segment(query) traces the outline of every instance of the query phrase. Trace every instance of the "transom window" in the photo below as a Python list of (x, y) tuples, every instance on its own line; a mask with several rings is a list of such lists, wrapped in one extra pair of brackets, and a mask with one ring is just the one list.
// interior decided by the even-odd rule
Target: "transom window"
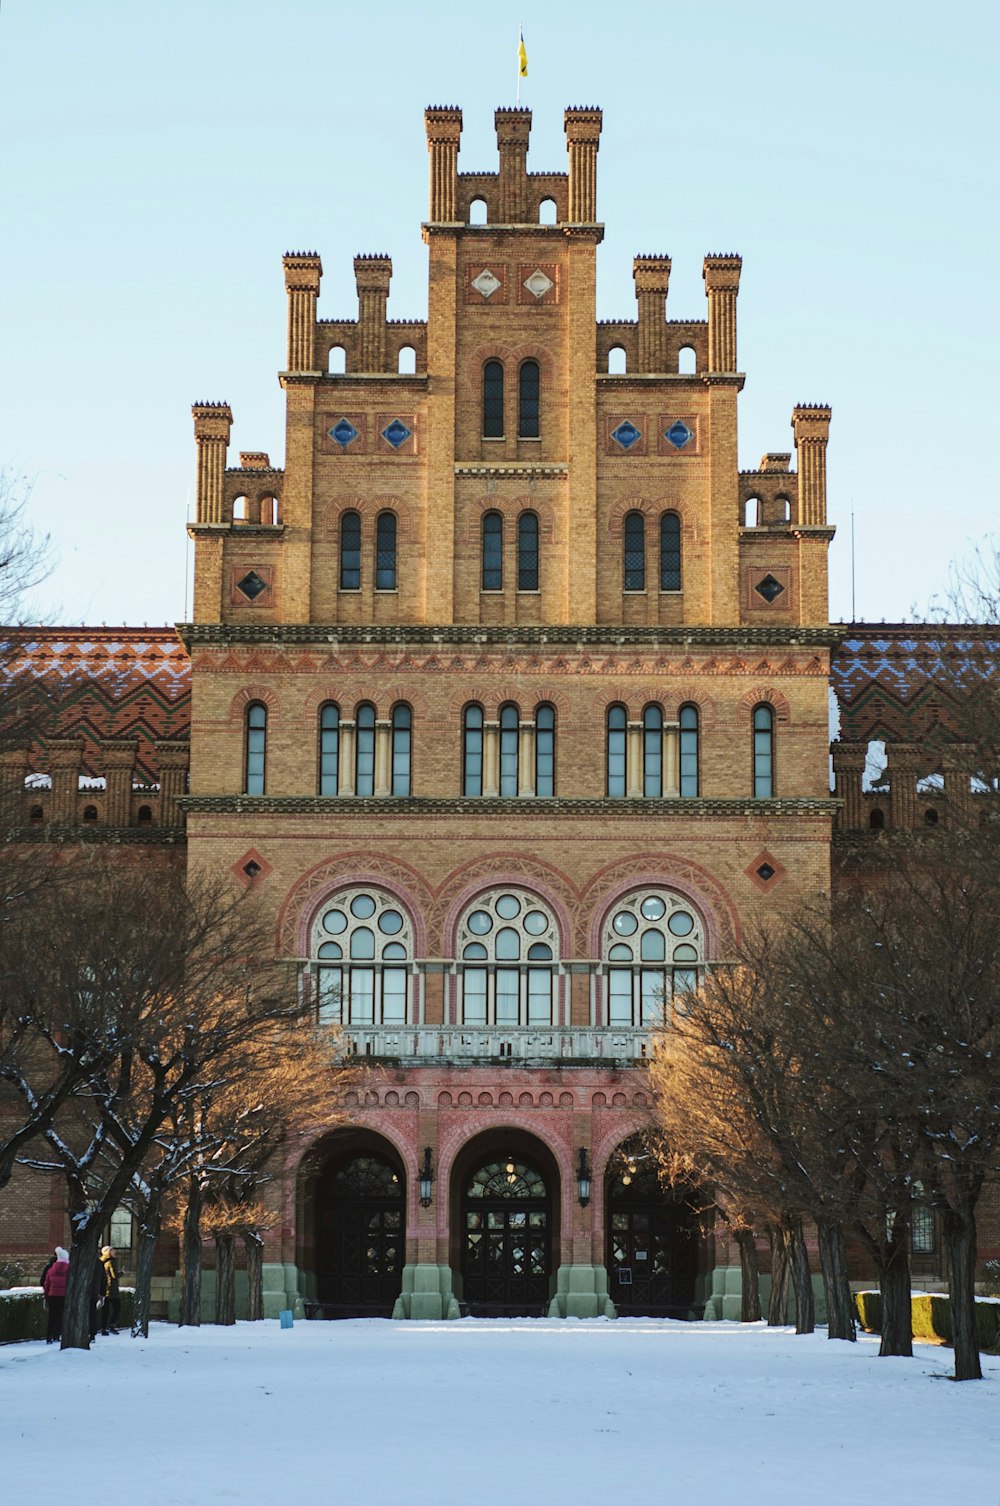
[(558, 930), (550, 910), (534, 894), (515, 889), (502, 889), (478, 897), (459, 924), (456, 945), (462, 995), (461, 1016), (464, 1025), (550, 1026), (553, 1016), (553, 986), (558, 956)]
[(705, 961), (705, 939), (703, 922), (688, 901), (668, 891), (647, 889), (635, 892), (615, 905), (606, 919), (602, 941), (602, 955), (607, 982), (607, 1020), (610, 1025), (651, 1027), (668, 1021), (670, 1002), (674, 997), (695, 990)]
[(318, 964), (318, 1014), (321, 1023), (342, 1023), (346, 1025), (403, 1024), (407, 1018), (408, 979), (412, 968), (413, 945), (412, 928), (408, 915), (393, 897), (371, 888), (345, 890), (326, 903), (314, 926), (313, 952)]

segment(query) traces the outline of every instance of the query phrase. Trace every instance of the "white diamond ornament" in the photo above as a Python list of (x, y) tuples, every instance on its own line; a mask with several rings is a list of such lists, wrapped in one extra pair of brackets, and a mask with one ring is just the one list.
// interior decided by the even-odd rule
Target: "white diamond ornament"
[(471, 284), (483, 297), (488, 298), (501, 286), (501, 281), (487, 267), (473, 279)]
[(541, 299), (554, 286), (553, 282), (541, 269), (537, 269), (525, 280), (524, 285), (537, 299)]

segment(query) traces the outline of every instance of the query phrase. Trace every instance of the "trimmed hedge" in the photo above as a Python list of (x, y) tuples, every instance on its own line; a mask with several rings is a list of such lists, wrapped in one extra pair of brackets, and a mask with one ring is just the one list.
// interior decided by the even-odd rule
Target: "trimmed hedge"
[[(914, 1339), (937, 1341), (950, 1345), (952, 1341), (952, 1328), (949, 1296), (944, 1293), (913, 1293), (911, 1297), (911, 1318)], [(978, 1298), (975, 1304), (977, 1338), (980, 1350), (1000, 1351), (1000, 1301)], [(881, 1294), (875, 1290), (854, 1293), (854, 1305), (859, 1322), (866, 1331), (881, 1331), (882, 1307)]]
[[(30, 1340), (44, 1340), (47, 1330), (47, 1315), (43, 1294), (40, 1288), (9, 1291), (0, 1291), (0, 1343), (9, 1343)], [(134, 1310), (134, 1291), (128, 1288), (121, 1291), (122, 1307), (119, 1322), (120, 1329), (131, 1328)]]

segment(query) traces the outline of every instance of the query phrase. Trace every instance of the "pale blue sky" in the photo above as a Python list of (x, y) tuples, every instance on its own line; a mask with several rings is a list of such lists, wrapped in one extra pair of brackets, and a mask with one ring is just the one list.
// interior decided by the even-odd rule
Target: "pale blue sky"
[[(285, 307), (280, 258), (285, 249), (318, 248), (325, 264), (321, 316), (354, 316), (353, 255), (388, 251), (395, 264), (390, 317), (425, 317), (426, 103), (460, 104), (464, 113), (463, 170), (495, 167), (494, 107), (513, 103), (517, 11), (489, 5), (236, 0), (3, 0), (0, 12), (0, 197), (7, 229), (0, 240), (0, 463), (34, 479), (33, 515), (55, 540), (61, 561), (37, 606), (64, 622), (160, 623), (184, 616), (185, 513), (195, 474), (190, 402), (226, 398), (234, 408), (233, 450), (264, 449), (283, 461), (282, 399), (275, 374), (283, 362)], [(740, 251), (744, 260), (739, 316), (742, 466), (791, 445), (789, 414), (796, 401), (830, 401), (834, 414), (829, 457), (831, 518), (840, 528), (832, 553), (832, 615), (850, 616), (850, 510), (856, 510), (858, 616), (903, 618), (946, 585), (948, 564), (997, 527), (996, 434), (998, 325), (997, 6), (984, 3), (741, 3), (550, 3), (522, 10), (530, 72), (521, 100), (533, 109), (532, 168), (564, 169), (563, 107), (581, 103), (604, 107), (597, 204), (608, 231), (600, 254), (599, 317), (634, 317), (630, 258), (639, 251), (673, 256), (668, 318), (704, 317), (701, 262), (706, 251)]]

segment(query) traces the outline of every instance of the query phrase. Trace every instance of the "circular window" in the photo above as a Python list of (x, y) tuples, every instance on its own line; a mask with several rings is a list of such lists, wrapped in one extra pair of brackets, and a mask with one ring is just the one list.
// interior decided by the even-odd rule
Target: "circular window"
[(359, 894), (351, 901), (350, 908), (351, 914), (358, 919), (367, 919), (375, 913), (376, 903), (373, 897), (368, 894)]
[(671, 933), (677, 936), (685, 936), (690, 934), (694, 928), (694, 919), (687, 911), (675, 911), (669, 918), (668, 926)]
[(478, 910), (469, 916), (468, 927), (474, 935), (487, 935), (493, 927), (493, 919), (485, 910)]
[(498, 915), (502, 918), (508, 920), (513, 920), (520, 914), (521, 908), (520, 902), (514, 895), (504, 894), (497, 899), (495, 906)]
[(385, 910), (378, 919), (378, 927), (385, 935), (397, 935), (403, 927), (403, 917), (397, 910)]
[(548, 920), (544, 913), (538, 910), (531, 910), (524, 916), (523, 923), (525, 931), (532, 935), (541, 935), (548, 929)]
[(336, 935), (341, 934), (346, 928), (348, 924), (347, 915), (341, 910), (336, 909), (326, 912), (323, 918), (323, 927), (329, 934)]
[(638, 921), (633, 913), (622, 910), (615, 915), (613, 921), (613, 929), (619, 935), (626, 936), (634, 934), (638, 928)]
[(652, 895), (647, 897), (641, 902), (640, 910), (643, 917), (648, 920), (657, 920), (662, 918), (666, 910), (665, 902), (658, 896)]

